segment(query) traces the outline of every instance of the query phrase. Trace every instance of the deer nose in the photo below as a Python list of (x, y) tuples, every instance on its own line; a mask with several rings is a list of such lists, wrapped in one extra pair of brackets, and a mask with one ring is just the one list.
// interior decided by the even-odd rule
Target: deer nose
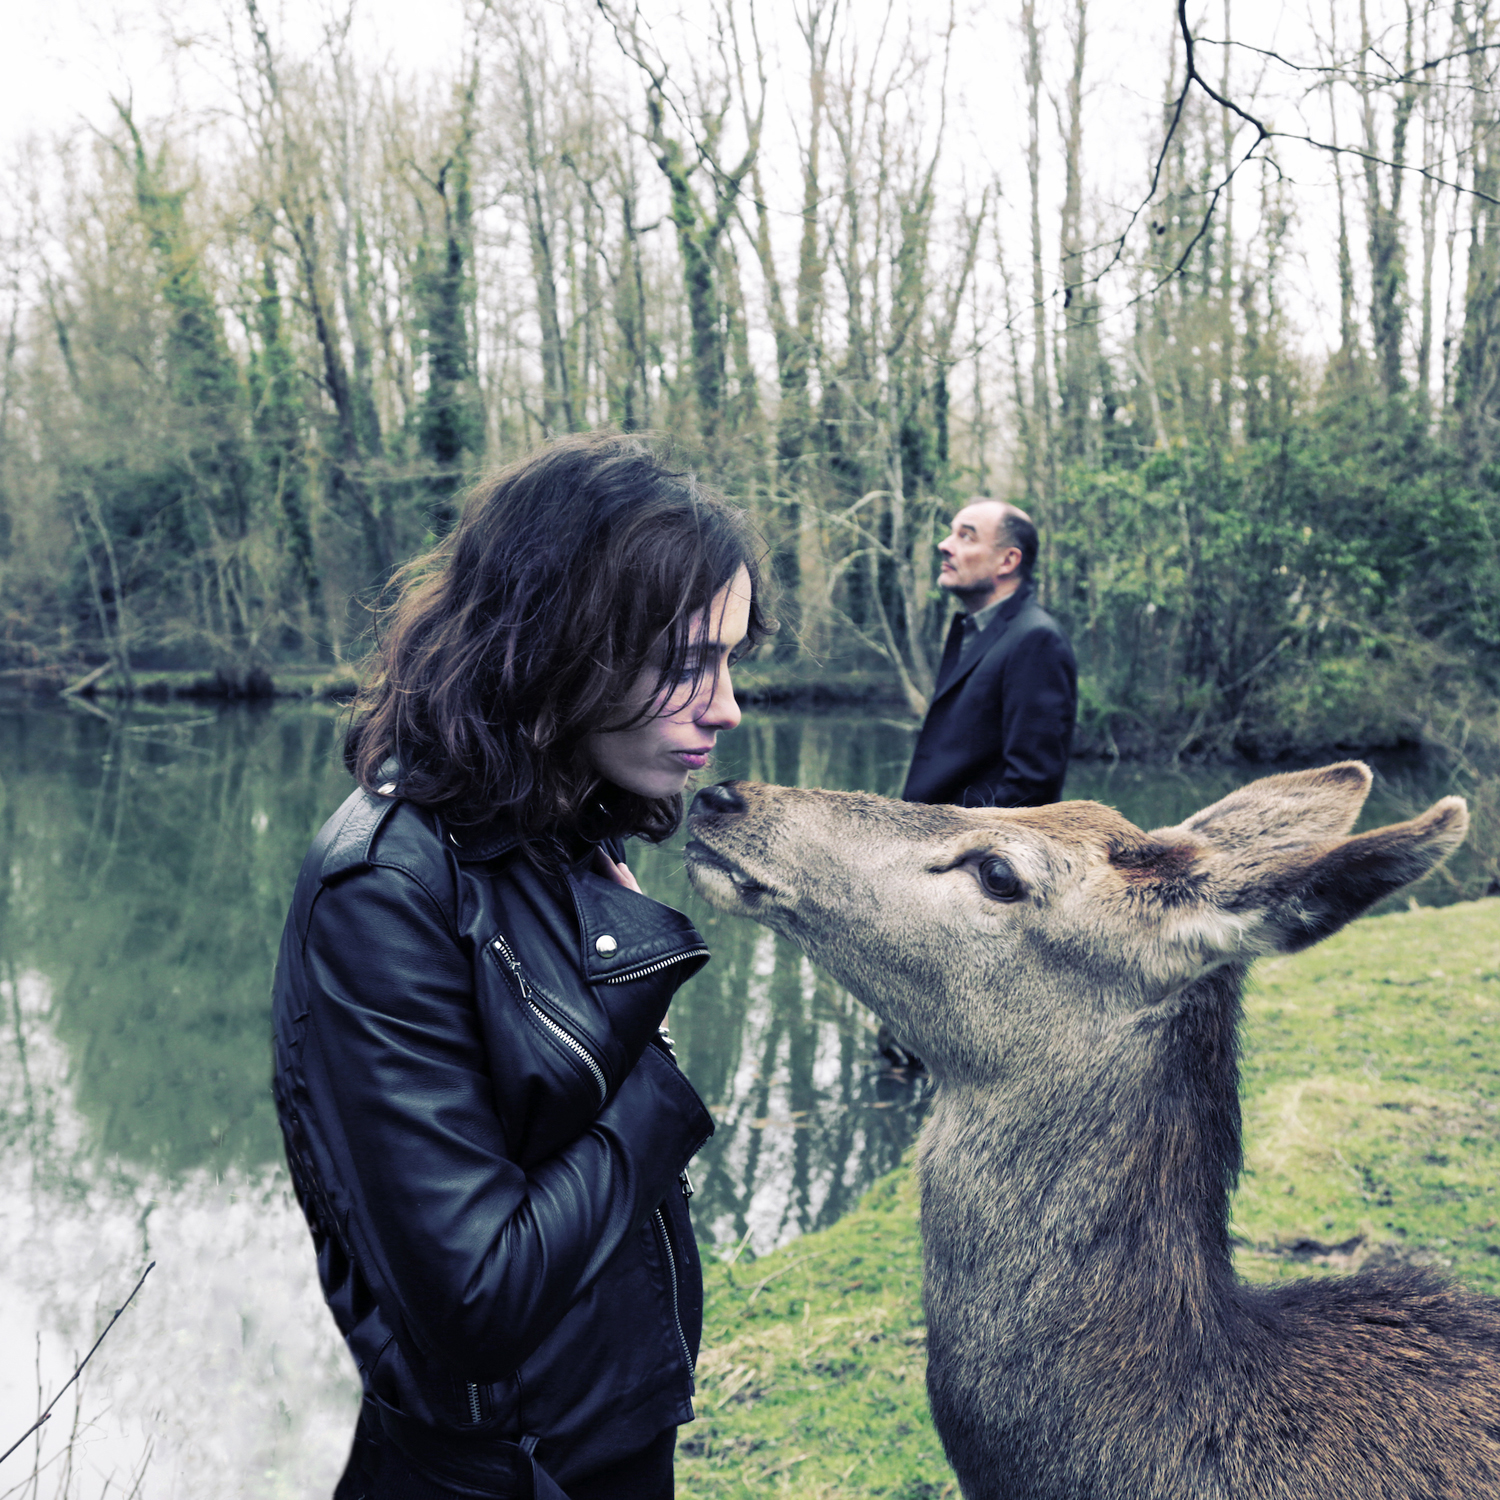
[(747, 805), (738, 792), (733, 789), (732, 784), (723, 782), (702, 789), (694, 797), (690, 811), (694, 814), (714, 814), (722, 816), (736, 815), (746, 811)]

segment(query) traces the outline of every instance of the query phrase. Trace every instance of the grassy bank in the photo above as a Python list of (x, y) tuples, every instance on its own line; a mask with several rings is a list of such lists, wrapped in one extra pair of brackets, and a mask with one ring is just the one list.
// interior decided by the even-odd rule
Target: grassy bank
[[(1500, 900), (1367, 919), (1303, 955), (1261, 963), (1247, 1001), (1244, 1080), (1247, 1168), (1233, 1209), (1240, 1271), (1250, 1279), (1329, 1274), (1384, 1257), (1439, 1265), (1479, 1290), (1500, 1291)], [(888, 1176), (840, 1223), (762, 1259), (708, 1267), (704, 1354), (699, 1367), (698, 1421), (681, 1433), (678, 1491), (697, 1500), (737, 1500), (768, 1496), (910, 1500), (958, 1494), (926, 1410), (916, 1202), (910, 1174)]]

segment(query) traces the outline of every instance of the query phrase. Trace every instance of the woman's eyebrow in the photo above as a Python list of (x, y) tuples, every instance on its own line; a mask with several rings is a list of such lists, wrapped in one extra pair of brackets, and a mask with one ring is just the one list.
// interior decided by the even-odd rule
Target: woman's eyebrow
[(734, 643), (728, 641), (721, 637), (709, 637), (696, 640), (690, 643), (684, 651), (684, 658), (702, 660), (715, 655), (720, 655), (732, 648)]
[(722, 654), (724, 649), (721, 643), (700, 641), (687, 644), (678, 660), (678, 670), (701, 672), (707, 669), (708, 665)]

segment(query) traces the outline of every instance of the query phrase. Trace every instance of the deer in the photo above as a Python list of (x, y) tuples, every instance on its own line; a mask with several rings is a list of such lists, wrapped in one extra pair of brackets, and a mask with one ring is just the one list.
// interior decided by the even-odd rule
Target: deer
[(715, 907), (759, 922), (801, 947), (926, 1061), (938, 1085), (916, 1145), (931, 1415), (966, 1500), (1421, 1500), (1500, 1497), (1500, 1304), (1409, 1264), (1368, 1267), (1348, 1277), (1254, 1285), (1235, 1276), (1228, 1208), (1242, 1160), (1237, 1041), (1245, 976), (1255, 957), (1304, 950), (1435, 867), (1461, 843), (1468, 825), (1464, 800), (1448, 796), (1411, 821), (1349, 836), (1373, 781), (1368, 767), (1352, 761), (1258, 779), (1173, 827), (1144, 832), (1107, 806), (1084, 801), (1008, 810), (897, 803), (873, 795), (727, 782), (697, 792), (684, 857), (694, 887)]

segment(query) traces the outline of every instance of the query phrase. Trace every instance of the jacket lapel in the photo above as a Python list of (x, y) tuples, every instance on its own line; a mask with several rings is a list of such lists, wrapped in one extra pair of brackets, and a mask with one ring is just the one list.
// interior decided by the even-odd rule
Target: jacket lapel
[(934, 688), (934, 697), (941, 693), (958, 664), (963, 638), (963, 614), (957, 614), (951, 621)]
[(954, 646), (955, 638), (961, 641), (962, 617), (956, 618), (950, 630), (949, 646), (954, 648), (955, 665), (950, 669), (948, 649), (945, 648), (943, 667), (933, 694), (932, 703), (947, 694), (965, 679), (988, 653), (1006, 634), (1032, 595), (1031, 584), (1023, 584), (998, 612), (979, 636), (974, 646), (960, 664), (956, 659), (958, 647)]

